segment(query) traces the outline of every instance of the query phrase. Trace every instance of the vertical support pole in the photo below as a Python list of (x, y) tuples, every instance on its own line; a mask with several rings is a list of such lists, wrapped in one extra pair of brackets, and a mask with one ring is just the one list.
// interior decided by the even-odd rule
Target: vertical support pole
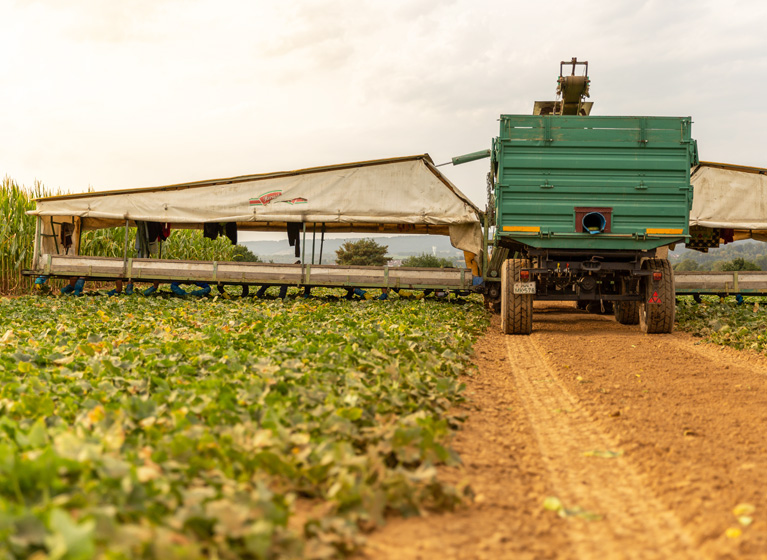
[(42, 228), (42, 218), (38, 215), (37, 217), (34, 243), (33, 260), (33, 268), (37, 269), (39, 264), (41, 264), (42, 248), (41, 244)]
[(124, 274), (126, 269), (128, 256), (127, 257), (128, 249), (129, 227), (129, 221), (127, 218), (125, 221), (124, 248), (124, 256), (123, 254), (124, 262)]
[(305, 261), (306, 241), (306, 222), (303, 222), (302, 248), (301, 249), (301, 260), (302, 266)]
[(76, 248), (75, 255), (80, 255), (80, 250), (81, 246), (82, 238), (83, 218), (76, 218), (77, 222), (76, 228), (78, 233), (77, 234), (77, 243)]
[(322, 256), (324, 243), (325, 227), (325, 223), (322, 223), (321, 234), (321, 242), (319, 256), (319, 263), (321, 266), (322, 262)]
[(50, 216), (51, 230), (51, 234), (53, 238), (56, 252), (56, 255), (61, 255), (60, 250), (58, 244), (58, 236), (56, 235), (55, 224), (53, 220), (53, 216)]
[(316, 221), (313, 225), (312, 247), (312, 254), (311, 265), (315, 264), (315, 252), (316, 232)]

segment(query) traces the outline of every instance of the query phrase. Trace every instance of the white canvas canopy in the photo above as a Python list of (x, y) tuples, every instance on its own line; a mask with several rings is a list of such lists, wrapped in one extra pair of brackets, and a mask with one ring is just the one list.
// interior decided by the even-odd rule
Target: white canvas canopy
[(752, 238), (767, 242), (767, 169), (755, 168), (708, 162), (702, 162), (692, 171), (691, 182), (694, 188), (693, 206), (690, 215), (690, 225), (711, 228), (731, 229), (735, 231), (735, 240)]
[(170, 223), (173, 227), (200, 228), (206, 222), (236, 222), (240, 231), (286, 231), (287, 223), (324, 224), (327, 232), (418, 233), (449, 235), (453, 246), (478, 256), (482, 248), (482, 234), (477, 207), (435, 168), (429, 154), (414, 156), (313, 168), (294, 171), (244, 176), (161, 187), (65, 195), (37, 199), (37, 208), (28, 214), (40, 216), (43, 229), (43, 252), (54, 253), (53, 240), (63, 222), (71, 223), (77, 239), (83, 230), (132, 225), (137, 221)]

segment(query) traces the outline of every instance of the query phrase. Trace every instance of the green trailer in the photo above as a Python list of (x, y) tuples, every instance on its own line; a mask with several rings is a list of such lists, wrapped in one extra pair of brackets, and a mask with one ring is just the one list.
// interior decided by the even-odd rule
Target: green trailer
[(572, 300), (583, 306), (612, 307), (619, 323), (638, 324), (647, 333), (672, 332), (675, 306), (673, 272), (661, 247), (686, 241), (693, 192), (690, 182), (690, 169), (697, 161), (697, 147), (691, 136), (690, 117), (590, 116), (591, 105), (583, 102), (589, 86), (588, 76), (575, 76), (576, 65), (582, 64), (572, 59), (573, 75), (560, 75), (557, 102), (536, 102), (534, 115), (501, 115), (499, 136), (492, 142), (488, 209), (490, 224), (494, 225), (493, 244), (494, 252), (485, 281), (485, 296), (501, 313), (503, 329), (507, 334), (526, 334), (532, 331), (532, 300)]

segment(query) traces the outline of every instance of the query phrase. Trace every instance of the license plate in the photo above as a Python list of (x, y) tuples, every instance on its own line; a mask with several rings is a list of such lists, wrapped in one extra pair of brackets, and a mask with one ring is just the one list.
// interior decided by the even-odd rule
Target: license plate
[(515, 282), (513, 286), (513, 294), (536, 294), (536, 282)]

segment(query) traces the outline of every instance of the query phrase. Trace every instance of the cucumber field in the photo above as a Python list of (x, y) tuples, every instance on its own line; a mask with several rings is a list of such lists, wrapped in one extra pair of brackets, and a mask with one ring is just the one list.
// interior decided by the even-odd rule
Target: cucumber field
[(427, 510), (450, 510), (463, 500), (460, 488), (441, 481), (435, 466), (457, 464), (459, 459), (451, 446), (451, 433), (461, 421), (454, 407), (465, 398), (458, 376), (469, 372), (472, 343), (488, 321), (480, 304), (401, 299), (385, 302), (352, 302), (323, 299), (274, 301), (125, 296), (119, 298), (28, 296), (0, 300), (0, 409), (0, 558), (330, 558), (357, 550), (364, 532), (381, 525), (386, 514), (414, 515)]
[(107, 297), (92, 290), (86, 297), (28, 296), (0, 299), (0, 409), (0, 557), (46, 559), (227, 558), (762, 558), (765, 545), (767, 442), (764, 429), (767, 362), (762, 344), (764, 313), (755, 297), (739, 307), (733, 302), (680, 300), (676, 334), (647, 336), (606, 316), (590, 315), (565, 304), (535, 306), (539, 325), (530, 337), (505, 336), (477, 299), (342, 300), (326, 293), (311, 299), (261, 300), (251, 298), (140, 296)]

